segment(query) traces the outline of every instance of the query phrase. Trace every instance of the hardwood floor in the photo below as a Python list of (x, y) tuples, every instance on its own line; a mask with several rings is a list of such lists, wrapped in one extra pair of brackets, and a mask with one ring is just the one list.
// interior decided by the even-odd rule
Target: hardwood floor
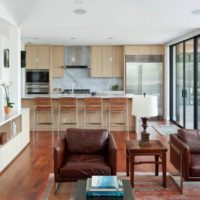
[[(0, 178), (0, 200), (34, 200), (39, 199), (44, 188), (49, 174), (53, 172), (53, 147), (57, 144), (58, 140), (57, 133), (53, 134), (49, 132), (39, 132), (35, 134), (31, 133), (31, 142), (27, 147), (1, 175)], [(117, 172), (125, 172), (125, 142), (127, 138), (133, 139), (137, 139), (140, 135), (132, 132), (129, 133), (125, 132), (113, 132), (118, 148), (118, 161)], [(148, 130), (151, 134), (150, 139), (158, 139), (168, 146), (168, 136), (162, 136), (149, 126)], [(154, 170), (154, 166), (149, 164), (144, 165), (140, 165), (136, 166), (136, 171), (142, 171), (149, 172)], [(167, 171), (170, 172), (175, 171), (175, 170), (169, 161), (169, 152), (168, 150), (167, 163)], [(152, 159), (147, 157), (143, 157), (139, 159)], [(156, 122), (157, 123), (164, 123), (162, 122)], [(151, 122), (152, 125), (154, 122)]]

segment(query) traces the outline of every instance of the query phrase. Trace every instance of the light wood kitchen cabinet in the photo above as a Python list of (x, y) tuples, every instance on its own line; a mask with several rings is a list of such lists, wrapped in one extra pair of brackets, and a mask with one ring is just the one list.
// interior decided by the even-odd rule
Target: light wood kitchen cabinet
[(91, 77), (123, 77), (123, 47), (119, 46), (92, 46), (91, 49)]
[(36, 63), (37, 59), (37, 46), (33, 45), (26, 45), (26, 68), (29, 69), (37, 69), (37, 61)]
[(112, 60), (113, 62), (113, 57), (112, 53), (113, 49), (112, 46), (104, 46), (102, 47), (103, 51), (103, 61), (102, 70), (103, 68), (102, 73), (102, 77), (110, 77), (114, 76), (112, 74), (112, 69), (113, 65)]
[(91, 77), (102, 77), (102, 72), (103, 58), (103, 54), (102, 47), (100, 46), (92, 46), (91, 49), (91, 71), (90, 71), (91, 73)]
[(51, 58), (52, 60), (51, 73), (52, 71), (52, 77), (63, 77), (64, 75), (64, 46), (52, 46)]
[(48, 45), (26, 45), (26, 63), (27, 63), (26, 66), (27, 69), (49, 69), (50, 67), (50, 46)]
[(121, 46), (114, 46), (112, 52), (113, 57), (112, 62), (112, 76), (115, 77), (123, 77), (123, 67), (124, 63), (123, 56), (123, 47)]

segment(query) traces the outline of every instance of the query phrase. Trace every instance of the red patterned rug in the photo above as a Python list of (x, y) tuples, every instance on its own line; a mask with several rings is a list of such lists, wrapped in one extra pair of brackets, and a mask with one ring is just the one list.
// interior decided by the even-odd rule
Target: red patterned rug
[[(135, 197), (136, 200), (189, 200), (195, 200), (200, 199), (200, 196), (190, 195), (182, 195), (179, 191), (177, 186), (171, 177), (172, 176), (167, 176), (167, 188), (163, 188), (162, 185), (162, 177), (160, 176), (146, 175), (136, 175), (135, 178), (135, 188), (133, 189), (133, 193)], [(73, 200), (73, 199), (76, 183), (61, 183), (57, 192), (56, 197), (54, 194), (54, 179), (53, 174), (50, 174), (47, 182), (46, 187), (42, 195), (41, 200)], [(123, 179), (127, 179), (130, 177), (126, 177), (122, 176), (121, 178)]]

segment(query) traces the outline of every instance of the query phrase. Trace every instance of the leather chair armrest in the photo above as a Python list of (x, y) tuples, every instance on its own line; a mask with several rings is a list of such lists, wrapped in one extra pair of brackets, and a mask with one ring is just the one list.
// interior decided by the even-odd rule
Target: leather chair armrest
[(113, 134), (109, 134), (108, 139), (108, 163), (111, 168), (111, 172), (112, 174), (110, 175), (116, 175), (117, 171), (117, 147), (114, 139), (112, 135)]
[(54, 148), (54, 176), (55, 182), (59, 176), (59, 171), (66, 157), (66, 144), (65, 139), (62, 139), (59, 144), (55, 147)]
[[(178, 165), (179, 166), (179, 170), (182, 170), (182, 172), (181, 172), (184, 178), (187, 179), (189, 177), (190, 161), (190, 151), (189, 146), (180, 139), (176, 136), (178, 135), (170, 135), (170, 143), (171, 155), (170, 153), (171, 159), (170, 157), (171, 162), (176, 166), (176, 169)], [(178, 159), (174, 156), (179, 155), (179, 159)], [(180, 163), (181, 161), (182, 158), (182, 163)]]

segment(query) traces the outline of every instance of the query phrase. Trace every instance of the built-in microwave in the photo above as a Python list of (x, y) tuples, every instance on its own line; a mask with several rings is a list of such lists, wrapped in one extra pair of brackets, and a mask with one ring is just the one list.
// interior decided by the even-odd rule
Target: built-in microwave
[(26, 83), (49, 83), (49, 70), (27, 70), (26, 73)]
[(26, 86), (25, 93), (28, 94), (49, 94), (49, 70), (27, 70), (26, 73)]

